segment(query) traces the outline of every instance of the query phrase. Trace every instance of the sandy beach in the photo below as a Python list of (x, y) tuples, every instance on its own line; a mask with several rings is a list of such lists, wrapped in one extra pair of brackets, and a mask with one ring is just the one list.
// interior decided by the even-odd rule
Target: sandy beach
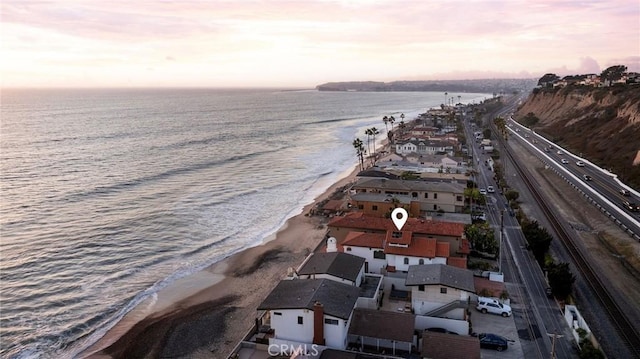
[(357, 168), (347, 176), (335, 183), (299, 214), (289, 219), (281, 229), (262, 244), (245, 250), (229, 257), (200, 272), (176, 282), (159, 292), (157, 297), (143, 303), (132, 311), (100, 340), (80, 356), (91, 358), (155, 358), (159, 357), (220, 358), (226, 357), (254, 324), (259, 304), (286, 274), (289, 267), (296, 267), (325, 239), (327, 218), (322, 216), (309, 216), (310, 211), (320, 202), (342, 192), (343, 188), (354, 180), (357, 172)]

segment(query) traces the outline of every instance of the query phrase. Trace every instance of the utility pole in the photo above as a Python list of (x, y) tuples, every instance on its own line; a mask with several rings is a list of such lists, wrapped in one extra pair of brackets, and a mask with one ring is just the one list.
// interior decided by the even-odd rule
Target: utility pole
[(503, 255), (502, 250), (503, 231), (504, 225), (504, 209), (501, 209), (500, 213), (501, 213), (500, 233), (499, 238), (499, 252), (498, 269), (500, 274), (502, 274), (502, 269), (501, 271), (502, 266), (501, 264)]

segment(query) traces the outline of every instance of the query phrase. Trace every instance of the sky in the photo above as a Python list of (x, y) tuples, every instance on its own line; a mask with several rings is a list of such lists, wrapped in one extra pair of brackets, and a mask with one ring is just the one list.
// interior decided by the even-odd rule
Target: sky
[(269, 0), (194, 1), (108, 0), (0, 0), (0, 86), (7, 87), (275, 87), (312, 88), (319, 84), (335, 81), (443, 80), (497, 78), (538, 78), (549, 72), (561, 75), (597, 73), (612, 65), (626, 65), (630, 71), (640, 71), (640, 0), (593, 1), (589, 0), (307, 0), (291, 1)]

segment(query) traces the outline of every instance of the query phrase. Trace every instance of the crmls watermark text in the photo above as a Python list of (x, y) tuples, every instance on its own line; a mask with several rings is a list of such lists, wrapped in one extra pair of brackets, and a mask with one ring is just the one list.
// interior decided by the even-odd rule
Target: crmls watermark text
[(305, 354), (315, 356), (319, 354), (320, 352), (316, 344), (309, 345), (305, 344), (296, 344), (298, 345), (290, 344), (286, 344), (270, 344), (268, 347), (268, 354), (272, 356), (285, 355), (301, 354)]

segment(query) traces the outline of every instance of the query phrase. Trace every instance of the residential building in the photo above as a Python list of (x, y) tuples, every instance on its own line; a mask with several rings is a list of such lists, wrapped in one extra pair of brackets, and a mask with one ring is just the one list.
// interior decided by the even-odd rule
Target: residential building
[(425, 331), (422, 337), (422, 358), (427, 359), (481, 359), (480, 341), (477, 337)]
[(405, 155), (413, 153), (433, 155), (434, 154), (449, 154), (450, 156), (454, 156), (454, 146), (451, 142), (436, 140), (411, 138), (407, 140), (400, 140), (395, 143), (395, 152), (398, 154)]
[(437, 316), (455, 319), (466, 319), (466, 312), (471, 295), (475, 292), (473, 273), (468, 270), (442, 264), (410, 265), (405, 284), (411, 288), (411, 294), (412, 308), (415, 314), (427, 316)]
[(357, 308), (354, 312), (352, 320), (349, 329), (349, 343), (356, 350), (362, 351), (367, 347), (369, 350), (374, 349), (379, 352), (384, 349), (388, 353), (392, 355), (397, 355), (402, 354), (406, 355), (410, 354), (414, 340), (414, 328), (415, 318), (414, 314), (364, 309)]
[(339, 252), (330, 252), (328, 253), (311, 253), (302, 264), (297, 271), (298, 276), (303, 279), (329, 279), (338, 282), (358, 287), (362, 284), (363, 277), (365, 272), (365, 258), (351, 254)]
[(408, 204), (408, 210), (411, 216), (420, 217), (434, 211), (455, 212), (461, 212), (465, 204), (464, 190), (467, 182), (455, 181), (395, 180), (383, 178), (360, 178), (352, 188), (354, 193), (350, 195), (353, 205), (367, 215), (383, 217), (387, 215), (400, 204), (404, 206)]
[(304, 344), (314, 344), (339, 349), (347, 348), (348, 331), (352, 318), (352, 314), (359, 296), (360, 289), (355, 286), (341, 283), (328, 279), (294, 279), (290, 280), (282, 280), (259, 306), (258, 310), (268, 310), (269, 325), (274, 334), (269, 339), (269, 344), (291, 345)]
[[(470, 252), (469, 242), (464, 235), (464, 224), (456, 222), (449, 222), (412, 218), (408, 218), (401, 230), (411, 233), (412, 238), (433, 238), (440, 242), (445, 242), (449, 243), (449, 257), (461, 257), (465, 258)], [(354, 232), (375, 233), (382, 234), (386, 237), (390, 231), (398, 231), (391, 219), (378, 217), (367, 216), (360, 212), (355, 212), (339, 217), (334, 217), (328, 224), (330, 236), (336, 238), (338, 246), (342, 246), (350, 232)]]

